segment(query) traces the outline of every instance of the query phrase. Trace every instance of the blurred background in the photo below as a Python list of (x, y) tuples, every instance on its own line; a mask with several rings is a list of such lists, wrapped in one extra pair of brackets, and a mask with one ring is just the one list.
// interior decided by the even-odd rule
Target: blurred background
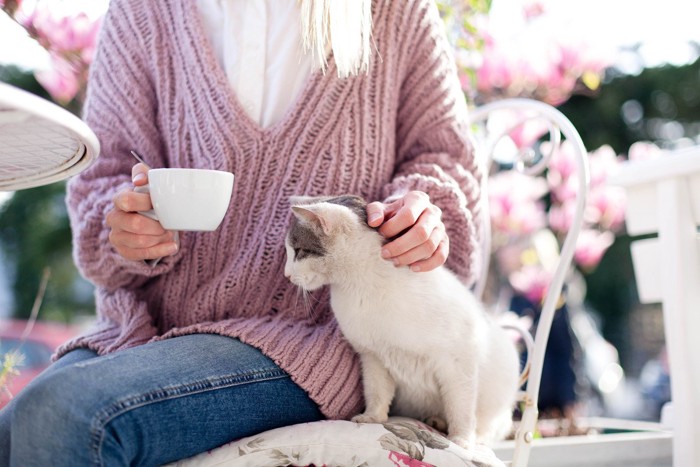
[[(529, 97), (555, 105), (576, 125), (590, 154), (593, 182), (587, 225), (577, 248), (575, 263), (549, 347), (540, 405), (554, 415), (571, 412), (658, 421), (661, 405), (670, 398), (668, 366), (665, 358), (663, 320), (660, 305), (639, 305), (624, 224), (625, 193), (605, 183), (624, 160), (663, 157), (668, 150), (700, 144), (700, 29), (692, 22), (700, 17), (700, 2), (668, 0), (662, 4), (624, 0), (463, 0), (439, 0), (438, 4), (455, 54), (465, 95), (472, 106), (507, 97)], [(64, 200), (65, 183), (55, 183), (48, 186), (0, 194), (0, 359), (21, 343), (34, 339), (39, 347), (34, 358), (25, 343), (25, 362), (18, 367), (5, 357), (0, 384), (8, 381), (13, 367), (26, 377), (46, 363), (56, 345), (87, 326), (94, 316), (93, 289), (78, 273), (71, 258), (71, 237)], [(100, 25), (109, 0), (0, 0), (0, 80), (47, 98), (79, 115)], [(547, 276), (539, 250), (524, 238), (544, 238), (556, 250), (566, 229), (577, 188), (571, 185), (565, 147), (539, 181), (522, 181), (494, 174), (490, 195), (495, 264), (506, 277), (498, 286), (506, 292), (509, 307), (535, 323)], [(52, 271), (32, 333), (24, 333), (46, 268)], [(542, 133), (525, 127), (510, 135), (514, 145), (533, 143)], [(21, 389), (19, 382), (0, 397)]]

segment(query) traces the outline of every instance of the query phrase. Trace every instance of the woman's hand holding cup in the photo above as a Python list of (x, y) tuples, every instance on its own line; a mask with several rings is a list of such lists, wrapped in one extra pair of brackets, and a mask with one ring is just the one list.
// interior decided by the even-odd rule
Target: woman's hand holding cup
[(132, 169), (132, 177), (134, 189), (127, 189), (117, 193), (113, 199), (114, 206), (107, 215), (106, 222), (111, 229), (109, 236), (110, 242), (119, 254), (128, 260), (149, 260), (156, 259), (171, 255), (177, 252), (176, 232), (165, 230), (159, 222), (139, 213), (152, 210), (153, 208), (150, 196), (147, 191), (143, 192), (134, 191), (136, 188), (148, 186), (148, 166), (139, 162)]

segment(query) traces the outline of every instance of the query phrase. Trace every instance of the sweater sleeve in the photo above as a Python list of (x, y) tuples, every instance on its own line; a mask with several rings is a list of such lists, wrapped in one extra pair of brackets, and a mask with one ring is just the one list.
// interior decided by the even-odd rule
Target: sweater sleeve
[(98, 286), (113, 291), (119, 288), (136, 288), (152, 277), (168, 271), (178, 259), (180, 254), (162, 259), (155, 268), (141, 261), (130, 261), (120, 256), (109, 242), (109, 229), (105, 223), (106, 214), (113, 208), (113, 196), (120, 191), (131, 187), (131, 169), (135, 162), (129, 150), (137, 150), (153, 167), (166, 166), (157, 121), (158, 110), (152, 70), (147, 51), (156, 49), (151, 42), (157, 40), (156, 35), (144, 29), (153, 22), (145, 20), (146, 10), (135, 5), (124, 5), (130, 0), (113, 0), (105, 17), (99, 39), (96, 56), (91, 66), (84, 119), (96, 134), (101, 144), (101, 152), (95, 164), (68, 183), (67, 202), (73, 235), (74, 258), (82, 274)]
[(412, 30), (405, 35), (411, 38), (410, 45), (405, 48), (406, 71), (401, 85), (397, 121), (397, 168), (392, 181), (384, 187), (382, 195), (386, 198), (395, 197), (412, 190), (424, 191), (430, 196), (431, 202), (443, 210), (442, 216), (450, 242), (450, 253), (446, 265), (468, 283), (475, 281), (479, 266), (479, 238), (481, 182), (483, 171), (475, 155), (469, 134), (466, 101), (460, 86), (452, 53), (445, 34), (444, 25), (433, 1), (416, 1), (407, 23)]

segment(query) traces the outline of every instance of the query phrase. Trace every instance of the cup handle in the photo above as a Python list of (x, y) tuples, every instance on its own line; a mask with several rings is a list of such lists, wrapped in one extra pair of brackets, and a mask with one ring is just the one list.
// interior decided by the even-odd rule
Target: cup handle
[[(159, 221), (159, 220), (153, 209), (146, 211), (138, 211), (138, 213), (147, 217), (154, 220)], [(140, 186), (134, 187), (133, 191), (140, 193), (150, 193), (149, 186), (147, 185)], [(151, 267), (155, 267), (159, 262), (161, 258), (155, 258), (157, 259), (147, 260), (146, 261)], [(179, 250), (180, 245), (179, 232), (175, 231), (174, 240)]]

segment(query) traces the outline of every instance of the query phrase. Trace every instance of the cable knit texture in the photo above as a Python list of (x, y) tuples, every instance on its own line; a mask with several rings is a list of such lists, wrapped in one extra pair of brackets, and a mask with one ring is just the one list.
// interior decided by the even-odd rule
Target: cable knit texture
[[(283, 275), (285, 258), (284, 237), (290, 220), (289, 195), (358, 194), (369, 200), (380, 200), (412, 190), (425, 191), (442, 210), (450, 241), (449, 267), (466, 281), (472, 281), (478, 269), (477, 206), (481, 174), (467, 136), (466, 106), (436, 6), (429, 0), (377, 1), (373, 8), (373, 53), (368, 74), (339, 80), (331, 57), (327, 72), (316, 71), (284, 118), (270, 128), (261, 128), (248, 117), (230, 87), (202, 29), (195, 1), (112, 0), (101, 33), (98, 51), (92, 66), (84, 118), (101, 140), (102, 152), (96, 164), (69, 182), (67, 198), (74, 237), (74, 256), (82, 274), (96, 285), (97, 327), (59, 349), (58, 356), (78, 347), (90, 347), (102, 355), (162, 338), (193, 333), (216, 333), (234, 337), (261, 349), (293, 377), (314, 399), (328, 418), (347, 418), (363, 408), (359, 361), (343, 338), (330, 311), (327, 291), (318, 292), (307, 304)], [(131, 186), (132, 148), (138, 151), (154, 167), (212, 168), (236, 173), (231, 205), (217, 232), (181, 232), (181, 250), (154, 267), (120, 257), (109, 243), (105, 218), (116, 192)]]

